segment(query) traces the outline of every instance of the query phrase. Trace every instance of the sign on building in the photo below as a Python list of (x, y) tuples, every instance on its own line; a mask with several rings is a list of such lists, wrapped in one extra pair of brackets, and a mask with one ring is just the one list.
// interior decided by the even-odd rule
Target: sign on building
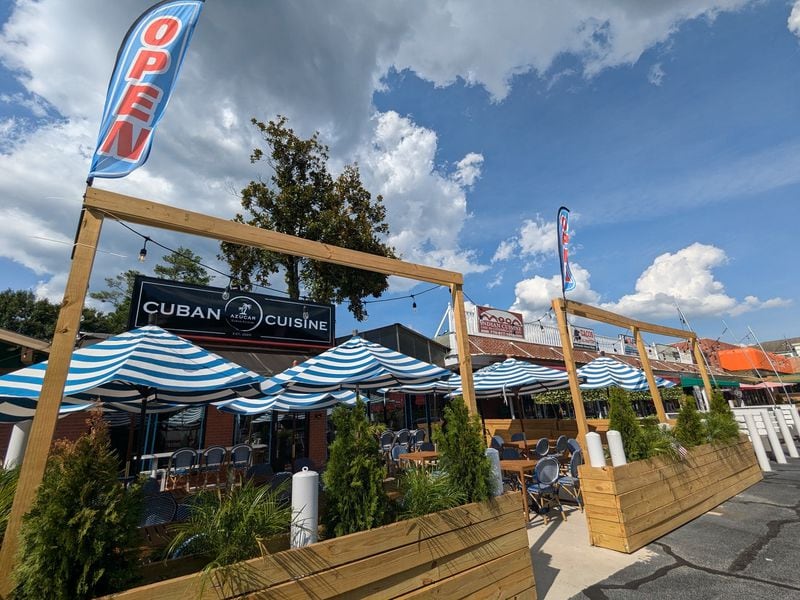
[(304, 346), (329, 347), (334, 345), (335, 313), (333, 305), (293, 300), (256, 293), (183, 283), (168, 280), (139, 276), (135, 280), (129, 319), (129, 329), (154, 324), (181, 336), (203, 341), (278, 346)]
[(572, 326), (572, 344), (574, 348), (593, 350), (598, 350), (598, 346), (594, 331), (590, 328), (576, 327)]
[(488, 307), (477, 306), (478, 329), (479, 333), (497, 336), (512, 337), (524, 339), (524, 324), (522, 314)]
[(629, 335), (621, 334), (619, 336), (620, 343), (624, 354), (632, 356), (638, 356), (639, 354), (634, 337)]

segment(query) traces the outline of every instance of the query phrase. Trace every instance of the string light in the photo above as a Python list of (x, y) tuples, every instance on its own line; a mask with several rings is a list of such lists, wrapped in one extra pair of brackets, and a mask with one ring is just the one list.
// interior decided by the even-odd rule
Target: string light
[(146, 259), (147, 253), (147, 244), (150, 240), (150, 238), (145, 236), (144, 238), (144, 242), (143, 246), (140, 250), (139, 252), (138, 259), (140, 263), (144, 263)]
[(308, 308), (304, 303), (302, 310), (302, 317), (304, 320), (308, 320), (309, 318), (309, 313)]
[(227, 301), (230, 297), (230, 290), (232, 281), (233, 280), (229, 278), (228, 284), (226, 286), (221, 295), (222, 300)]
[(415, 300), (415, 296), (412, 294), (411, 293), (412, 305), (412, 309), (415, 313), (417, 309), (417, 304)]

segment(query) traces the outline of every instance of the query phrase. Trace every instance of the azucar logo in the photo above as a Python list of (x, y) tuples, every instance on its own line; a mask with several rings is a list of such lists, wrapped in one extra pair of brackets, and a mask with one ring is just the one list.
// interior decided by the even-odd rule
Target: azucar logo
[(248, 332), (254, 330), (261, 322), (263, 318), (263, 313), (260, 305), (254, 299), (243, 296), (237, 296), (230, 299), (225, 306), (225, 319), (228, 324), (235, 329), (242, 332)]

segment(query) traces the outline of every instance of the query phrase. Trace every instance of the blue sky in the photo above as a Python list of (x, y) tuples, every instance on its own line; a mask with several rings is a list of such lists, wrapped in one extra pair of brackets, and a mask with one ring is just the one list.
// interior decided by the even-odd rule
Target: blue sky
[[(247, 120), (286, 114), (301, 135), (318, 129), (331, 147), (333, 168), (357, 159), (369, 189), (385, 196), (393, 245), (409, 260), (465, 271), (465, 292), (476, 303), (522, 311), (529, 320), (540, 318), (558, 287), (553, 223), (559, 205), (571, 207), (577, 289), (572, 297), (643, 319), (678, 326), (676, 300), (700, 335), (717, 338), (729, 323), (723, 341), (740, 342), (750, 324), (761, 339), (800, 336), (795, 247), (800, 181), (800, 69), (799, 11), (790, 2), (704, 1), (643, 4), (622, 2), (504, 3), (493, 9), (480, 2), (450, 1), (415, 9), (386, 2), (263, 4), (208, 1), (148, 164), (125, 180), (97, 181), (97, 186), (230, 218), (238, 206), (235, 191), (260, 173), (246, 160), (256, 140)], [(112, 61), (123, 32), (148, 2), (129, 0), (114, 3), (0, 2), (0, 191), (0, 219), (5, 225), (0, 245), (0, 285), (59, 298), (68, 268), (69, 246), (40, 238), (70, 243)], [(343, 306), (337, 312), (339, 334), (398, 321), (431, 335), (448, 303), (446, 290), (419, 295), (415, 312), (409, 299), (372, 304), (367, 322), (354, 323)], [(137, 266), (138, 241), (117, 224), (106, 224), (91, 288), (102, 289), (102, 278)], [(189, 245), (216, 267), (214, 243), (153, 231), (152, 236), (170, 246)], [(430, 286), (394, 280), (389, 297), (418, 293)]]

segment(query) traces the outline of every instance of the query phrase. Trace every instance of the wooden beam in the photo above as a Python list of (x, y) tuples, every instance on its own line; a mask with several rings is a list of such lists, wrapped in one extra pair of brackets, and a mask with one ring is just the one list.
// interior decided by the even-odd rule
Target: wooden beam
[(585, 411), (574, 355), (567, 319), (567, 301), (561, 298), (552, 299), (552, 306), (558, 323), (566, 369), (568, 374), (570, 387), (578, 430), (578, 440), (582, 448), (586, 448), (585, 436), (588, 432), (588, 425), (586, 419)]
[(103, 215), (89, 210), (83, 210), (70, 271), (53, 338), (48, 365), (34, 416), (14, 498), (0, 554), (0, 597), (8, 597), (12, 587), (11, 576), (15, 561), (22, 518), (30, 509), (44, 474), (73, 351), (80, 324), (80, 320), (103, 220)]
[(710, 405), (712, 399), (713, 389), (709, 379), (708, 372), (706, 368), (705, 359), (702, 353), (698, 340), (695, 338), (689, 341), (691, 341), (692, 350), (706, 391), (707, 401)]
[(632, 331), (642, 364), (648, 383), (659, 421), (665, 423), (667, 419), (660, 393), (656, 383), (649, 358), (647, 354), (645, 345), (638, 327), (633, 327)]
[(464, 303), (463, 285), (455, 284), (451, 286), (452, 301), (454, 313), (456, 340), (459, 365), (459, 371), (461, 378), (463, 399), (471, 415), (478, 415), (473, 379), (471, 355)]
[(602, 309), (571, 300), (566, 300), (566, 309), (568, 313), (593, 320), (603, 322), (621, 327), (627, 329), (631, 329), (635, 327), (642, 331), (646, 331), (655, 334), (690, 340), (697, 337), (694, 332), (668, 327), (653, 324), (633, 319)]
[(95, 188), (88, 188), (85, 198), (85, 206), (124, 221), (255, 247), (277, 252), (389, 275), (394, 275), (441, 285), (463, 284), (463, 275), (460, 273), (334, 246), (227, 220)]

